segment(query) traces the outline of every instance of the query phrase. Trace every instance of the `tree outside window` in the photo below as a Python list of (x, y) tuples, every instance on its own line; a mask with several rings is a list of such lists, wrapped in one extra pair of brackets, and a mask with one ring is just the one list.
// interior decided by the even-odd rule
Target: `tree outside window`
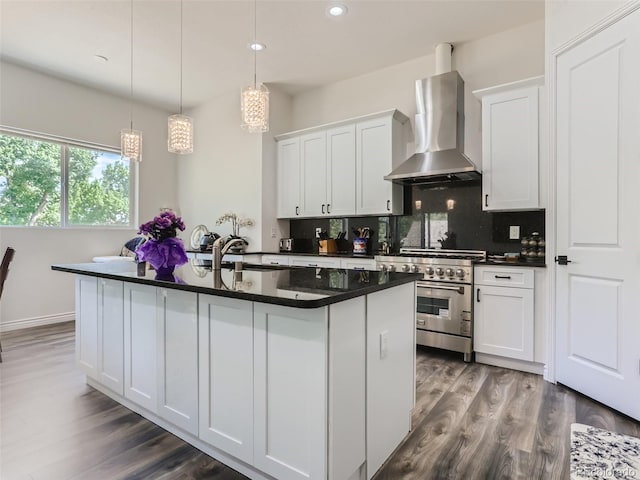
[(69, 226), (90, 225), (99, 226), (131, 226), (131, 172), (129, 162), (114, 151), (82, 147), (66, 143), (4, 133), (0, 133), (0, 225), (37, 226)]

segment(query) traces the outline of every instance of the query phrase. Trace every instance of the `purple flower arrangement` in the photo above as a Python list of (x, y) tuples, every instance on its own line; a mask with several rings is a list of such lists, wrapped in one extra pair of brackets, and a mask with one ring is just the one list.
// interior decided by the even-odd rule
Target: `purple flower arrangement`
[(172, 269), (176, 266), (182, 265), (188, 261), (183, 243), (177, 236), (177, 230), (184, 231), (185, 227), (183, 220), (172, 211), (164, 211), (150, 221), (140, 225), (138, 233), (147, 236), (149, 239), (137, 248), (136, 252), (140, 261), (146, 261), (153, 266), (156, 271), (163, 269)]

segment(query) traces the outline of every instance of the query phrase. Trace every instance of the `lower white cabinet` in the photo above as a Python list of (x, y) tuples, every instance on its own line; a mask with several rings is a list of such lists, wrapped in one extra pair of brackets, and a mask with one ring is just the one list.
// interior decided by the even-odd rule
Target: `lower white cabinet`
[(197, 294), (183, 291), (130, 283), (124, 283), (124, 352), (125, 382), (124, 396), (137, 404), (169, 421), (188, 432), (196, 434), (198, 429), (198, 405), (197, 401), (198, 381), (198, 351)]
[(124, 350), (125, 380), (124, 397), (154, 413), (158, 413), (158, 398), (157, 365), (159, 332), (160, 328), (157, 321), (156, 302), (156, 287), (131, 283), (125, 283), (124, 290)]
[(262, 255), (262, 265), (274, 265), (301, 266), (323, 268), (336, 268), (356, 270), (376, 270), (376, 261), (372, 258), (342, 257), (330, 257), (318, 255), (307, 255), (303, 256), (287, 255)]
[(290, 256), (286, 255), (262, 255), (262, 265), (282, 265), (286, 266), (290, 265)]
[(158, 331), (157, 356), (158, 366), (157, 376), (158, 388), (158, 414), (162, 417), (190, 433), (198, 434), (198, 329), (197, 294), (180, 290), (157, 288), (157, 319)]
[(303, 319), (298, 310), (274, 305), (255, 304), (254, 395), (255, 448), (254, 466), (280, 480), (326, 479), (327, 437), (327, 382), (328, 378), (326, 350), (328, 318), (326, 308), (309, 310)]
[(76, 279), (76, 303), (75, 307), (76, 315), (76, 362), (79, 368), (89, 377), (97, 380), (98, 376), (98, 315), (97, 311), (98, 301), (98, 279), (94, 277), (78, 275)]
[(534, 272), (532, 268), (504, 267), (475, 267), (474, 332), (474, 350), (477, 352), (526, 361), (534, 361)]
[(87, 276), (78, 276), (76, 280), (76, 347), (77, 363), (80, 369), (90, 377), (122, 396), (124, 377), (123, 346), (123, 282)]
[(199, 295), (199, 435), (200, 439), (219, 449), (228, 453), (249, 464), (253, 462), (253, 306), (252, 302), (207, 295)]
[(124, 285), (122, 281), (107, 279), (98, 279), (98, 381), (118, 394), (123, 395), (124, 391), (124, 344), (123, 291)]
[(340, 258), (338, 257), (307, 256), (291, 256), (290, 259), (290, 265), (293, 266), (316, 267), (319, 268), (340, 268)]
[(375, 271), (377, 268), (375, 259), (352, 258), (341, 258), (340, 263), (340, 268), (344, 269), (357, 270), (368, 270)]

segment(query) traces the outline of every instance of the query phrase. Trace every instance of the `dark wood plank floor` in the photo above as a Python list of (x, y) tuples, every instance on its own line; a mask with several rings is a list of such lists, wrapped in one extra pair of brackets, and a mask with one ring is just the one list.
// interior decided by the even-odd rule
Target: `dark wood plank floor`
[[(168, 479), (185, 480), (206, 479), (233, 480), (246, 478), (230, 469), (86, 385), (83, 375), (75, 367), (73, 322), (6, 333), (2, 335), (3, 362), (0, 366), (0, 479), (5, 480), (63, 480)], [(640, 437), (640, 424), (568, 389), (544, 382), (540, 376), (476, 364), (465, 364), (456, 355), (419, 348), (417, 368), (417, 404), (413, 419), (414, 429), (373, 480), (484, 479), (569, 479), (569, 426), (574, 421)]]

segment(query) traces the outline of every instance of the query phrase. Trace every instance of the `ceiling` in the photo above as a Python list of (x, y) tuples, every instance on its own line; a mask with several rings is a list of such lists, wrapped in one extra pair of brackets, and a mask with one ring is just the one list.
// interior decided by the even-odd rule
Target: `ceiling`
[[(257, 0), (257, 40), (267, 45), (267, 49), (257, 54), (257, 79), (292, 94), (321, 85), (352, 77), (432, 53), (439, 42), (462, 43), (534, 21), (544, 16), (544, 0), (340, 0), (348, 9), (348, 15), (332, 19), (325, 11), (334, 2), (315, 0)], [(4, 60), (127, 97), (131, 83), (130, 50), (130, 2), (125, 0), (0, 0), (0, 56)], [(253, 53), (248, 47), (254, 36), (254, 3), (250, 0), (183, 0), (183, 103), (187, 109), (223, 93), (253, 82)], [(133, 86), (135, 98), (169, 110), (177, 110), (180, 94), (180, 0), (133, 0)], [(108, 61), (96, 60), (95, 55), (106, 56)]]

